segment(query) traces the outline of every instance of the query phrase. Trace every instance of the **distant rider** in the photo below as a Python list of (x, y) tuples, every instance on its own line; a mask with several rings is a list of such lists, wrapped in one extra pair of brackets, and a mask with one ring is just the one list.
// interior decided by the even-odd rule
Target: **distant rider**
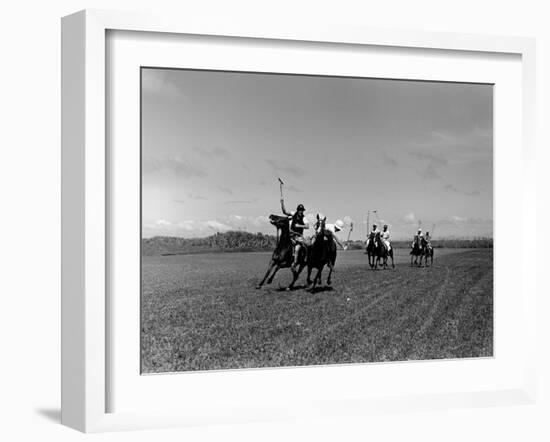
[(411, 246), (413, 249), (415, 244), (418, 240), (418, 246), (421, 247), (421, 242), (424, 237), (423, 238), (422, 230), (419, 228), (416, 234), (414, 236), (413, 242)]
[(430, 248), (432, 247), (431, 242), (431, 237), (429, 231), (426, 231), (425, 238), (425, 240), (427, 244), (428, 248)]
[(304, 229), (309, 229), (309, 224), (305, 216), (305, 207), (301, 204), (298, 205), (295, 212), (293, 213), (287, 211), (284, 204), (284, 199), (281, 198), (281, 207), (284, 214), (290, 218), (290, 232), (292, 244), (294, 249), (293, 260), (294, 265), (296, 265), (301, 247), (305, 246), (305, 240), (303, 235)]
[(391, 250), (390, 237), (390, 233), (388, 229), (388, 225), (386, 223), (383, 227), (383, 232), (382, 230), (381, 237), (382, 241), (388, 252)]
[(372, 229), (367, 238), (367, 248), (369, 245), (371, 237), (373, 238), (373, 241), (376, 237), (376, 234), (380, 232), (379, 231), (377, 227), (377, 224), (373, 224), (372, 227)]

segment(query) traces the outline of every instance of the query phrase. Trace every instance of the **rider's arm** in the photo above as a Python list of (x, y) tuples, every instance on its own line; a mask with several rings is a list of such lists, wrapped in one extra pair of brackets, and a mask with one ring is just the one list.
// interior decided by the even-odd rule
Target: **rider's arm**
[(285, 199), (281, 198), (281, 207), (283, 214), (287, 215), (288, 216), (292, 216), (292, 214), (286, 211), (286, 209), (284, 204), (284, 200)]
[(304, 223), (302, 224), (296, 224), (296, 226), (304, 229), (309, 229), (309, 223), (308, 221), (304, 219)]

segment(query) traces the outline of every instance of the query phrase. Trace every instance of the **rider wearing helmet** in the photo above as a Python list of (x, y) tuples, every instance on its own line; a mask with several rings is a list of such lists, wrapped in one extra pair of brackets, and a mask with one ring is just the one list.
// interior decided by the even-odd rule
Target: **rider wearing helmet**
[(386, 248), (388, 252), (391, 250), (391, 245), (389, 240), (390, 238), (390, 233), (388, 229), (388, 225), (386, 223), (383, 227), (383, 232), (382, 230), (381, 236), (382, 242)]
[(423, 237), (424, 239), (421, 228), (419, 228), (417, 232), (414, 236), (411, 248), (413, 248), (417, 240), (420, 246)]
[(325, 237), (329, 239), (333, 239), (336, 245), (341, 247), (342, 249), (347, 250), (347, 246), (345, 246), (341, 243), (336, 234), (341, 231), (344, 227), (344, 222), (339, 219), (333, 224), (326, 224), (324, 228), (324, 233)]
[(370, 240), (372, 236), (373, 240), (376, 238), (376, 234), (380, 232), (379, 231), (375, 222), (372, 226), (372, 230), (371, 231), (368, 235), (366, 243), (367, 247), (369, 246)]
[(425, 240), (429, 248), (431, 248), (431, 237), (429, 231), (426, 231), (425, 238)]
[(281, 198), (281, 204), (282, 212), (290, 218), (290, 229), (291, 239), (294, 249), (293, 263), (296, 263), (301, 247), (306, 245), (303, 234), (304, 229), (309, 229), (309, 224), (305, 216), (305, 209), (303, 204), (298, 204), (295, 212), (293, 213), (287, 211), (284, 204), (284, 199)]

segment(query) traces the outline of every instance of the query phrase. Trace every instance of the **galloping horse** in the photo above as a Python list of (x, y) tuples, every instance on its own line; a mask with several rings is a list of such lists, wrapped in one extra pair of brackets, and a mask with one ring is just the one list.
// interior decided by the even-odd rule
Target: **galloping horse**
[[(308, 269), (307, 278), (307, 282), (308, 286), (311, 286), (311, 291), (314, 291), (317, 283), (321, 284), (321, 276), (324, 266), (327, 265), (330, 270), (327, 279), (327, 285), (331, 286), (331, 277), (335, 264), (337, 253), (336, 244), (332, 238), (326, 236), (322, 233), (324, 229), (324, 221), (319, 233), (317, 234), (314, 242), (307, 247), (307, 265)], [(313, 268), (317, 269), (316, 275), (313, 281), (311, 281), (311, 273)]]
[[(425, 256), (428, 243), (423, 236), (420, 240), (419, 235), (415, 235), (414, 240), (413, 246), (410, 253), (411, 257), (411, 261), (410, 266), (413, 267), (413, 257), (414, 259), (414, 264), (422, 267), (422, 258)], [(420, 260), (417, 259), (420, 257)], [(427, 257), (426, 260), (427, 262)]]
[(276, 247), (273, 253), (266, 273), (263, 279), (255, 288), (260, 289), (266, 281), (271, 284), (275, 275), (280, 268), (291, 268), (293, 275), (293, 280), (287, 289), (292, 289), (301, 272), (305, 266), (306, 260), (306, 251), (305, 247), (301, 247), (297, 258), (297, 263), (293, 263), (293, 245), (291, 240), (290, 231), (289, 220), (287, 216), (272, 215), (269, 216), (270, 223), (275, 226), (280, 234)]

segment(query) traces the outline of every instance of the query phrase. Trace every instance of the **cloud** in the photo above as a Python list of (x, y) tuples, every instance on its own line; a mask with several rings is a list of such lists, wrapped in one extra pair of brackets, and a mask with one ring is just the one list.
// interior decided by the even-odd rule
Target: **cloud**
[(259, 199), (255, 198), (251, 200), (234, 200), (226, 201), (223, 203), (229, 205), (236, 204), (252, 204), (258, 201), (258, 200)]
[(187, 202), (184, 200), (175, 199), (175, 200), (172, 201), (180, 204), (184, 204)]
[(390, 156), (384, 152), (383, 156), (383, 160), (384, 164), (385, 164), (392, 167), (397, 167), (399, 164), (399, 162), (394, 158)]
[(404, 220), (407, 222), (415, 222), (416, 218), (415, 219), (415, 214), (411, 212), (412, 213), (409, 213), (404, 216)]
[(422, 141), (412, 143), (420, 150), (410, 153), (411, 156), (430, 161), (437, 166), (443, 166), (448, 164), (471, 163), (475, 163), (492, 161), (493, 147), (493, 132), (491, 126), (483, 127), (476, 126), (462, 132), (442, 131), (433, 131), (428, 133)]
[(224, 158), (229, 158), (231, 155), (230, 151), (221, 147), (217, 146), (212, 148), (198, 147), (194, 147), (193, 150), (198, 154), (203, 157), (208, 159), (212, 159), (221, 157)]
[(155, 222), (156, 227), (157, 226), (160, 227), (164, 227), (171, 226), (172, 224), (171, 222), (164, 219), (160, 219)]
[(232, 229), (232, 227), (216, 220), (209, 220), (205, 222), (205, 225), (211, 229), (218, 231), (227, 231)]
[(143, 69), (141, 77), (141, 87), (143, 93), (152, 94), (181, 101), (184, 96), (182, 89), (172, 80), (170, 71), (159, 69)]
[(230, 189), (226, 187), (222, 186), (218, 186), (218, 189), (222, 192), (226, 194), (231, 194), (229, 195), (233, 194), (233, 191)]
[(282, 172), (286, 174), (290, 175), (296, 178), (303, 176), (306, 173), (305, 170), (300, 167), (285, 161), (281, 161), (270, 159), (266, 160), (267, 164), (271, 166), (276, 172)]
[(450, 220), (454, 222), (463, 222), (467, 221), (467, 219), (466, 217), (462, 217), (455, 215), (454, 215), (450, 217)]
[(429, 180), (437, 179), (441, 178), (441, 176), (436, 169), (433, 164), (429, 164), (423, 171), (419, 172), (421, 177), (424, 179)]
[(200, 195), (192, 194), (188, 194), (188, 196), (190, 199), (197, 200), (208, 200), (208, 198), (204, 196)]
[(181, 178), (186, 179), (197, 177), (203, 177), (207, 176), (207, 173), (202, 166), (185, 159), (178, 157), (152, 157), (143, 157), (142, 168), (144, 174), (150, 174), (164, 171), (168, 171)]
[(440, 155), (437, 155), (430, 153), (419, 151), (409, 152), (409, 155), (416, 159), (424, 161), (428, 161), (431, 165), (435, 167), (439, 167), (444, 166), (448, 164), (448, 160), (444, 157)]
[(450, 191), (456, 193), (468, 196), (475, 196), (480, 195), (480, 191), (478, 190), (474, 190), (469, 192), (467, 191), (461, 190), (450, 184), (448, 184), (444, 186), (445, 189)]
[(292, 185), (287, 185), (289, 186), (284, 186), (284, 189), (290, 191), (288, 192), (297, 193), (302, 193), (303, 191), (299, 188), (296, 187)]

